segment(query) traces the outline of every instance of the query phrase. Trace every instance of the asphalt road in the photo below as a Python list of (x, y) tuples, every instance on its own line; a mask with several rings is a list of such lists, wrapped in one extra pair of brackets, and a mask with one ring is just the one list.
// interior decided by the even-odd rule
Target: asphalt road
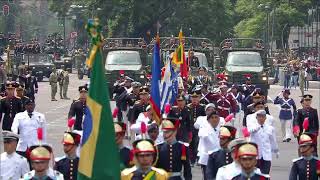
[[(39, 92), (36, 96), (36, 111), (44, 113), (47, 121), (48, 129), (48, 133), (47, 138), (49, 143), (53, 146), (55, 157), (62, 156), (63, 152), (61, 141), (64, 131), (67, 130), (67, 114), (73, 99), (77, 98), (78, 94), (78, 86), (83, 85), (89, 80), (86, 78), (83, 80), (78, 80), (76, 74), (70, 74), (70, 82), (68, 94), (71, 100), (60, 99), (58, 94), (56, 97), (59, 100), (55, 102), (50, 101), (50, 87), (48, 82), (39, 82)], [(269, 104), (271, 115), (273, 115), (276, 121), (277, 136), (278, 142), (280, 149), (280, 155), (279, 159), (274, 158), (272, 162), (272, 166), (271, 175), (272, 179), (288, 179), (288, 175), (290, 170), (291, 164), (291, 160), (297, 157), (297, 143), (295, 139), (289, 143), (283, 143), (281, 138), (280, 123), (279, 118), (278, 120), (279, 109), (276, 105)], [(319, 99), (320, 93), (320, 89), (311, 89), (307, 92), (314, 96), (313, 107), (318, 109), (318, 113), (319, 111), (320, 103)], [(298, 108), (302, 107), (299, 102), (300, 100), (299, 96), (301, 95), (299, 89), (294, 89), (291, 91), (291, 95), (297, 104)], [(275, 85), (273, 85), (269, 91), (269, 97), (274, 98), (282, 89), (282, 87)], [(199, 167), (195, 167), (193, 170), (193, 179), (200, 180), (201, 178), (201, 172)], [(115, 103), (111, 103), (113, 107)]]

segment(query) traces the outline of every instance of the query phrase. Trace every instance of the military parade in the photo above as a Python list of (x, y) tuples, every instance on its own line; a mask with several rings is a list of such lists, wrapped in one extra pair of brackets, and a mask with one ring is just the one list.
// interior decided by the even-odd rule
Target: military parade
[[(272, 1), (230, 0), (161, 1), (139, 2), (123, 0), (111, 3), (103, 0), (72, 1), (60, 0), (0, 0), (2, 8), (0, 22), (0, 180), (87, 180), (91, 179), (104, 180), (258, 180), (267, 179), (312, 180), (320, 179), (319, 138), (320, 76), (319, 43), (320, 1), (310, 0)], [(281, 19), (285, 16), (294, 19)], [(34, 18), (30, 14), (39, 15)]]

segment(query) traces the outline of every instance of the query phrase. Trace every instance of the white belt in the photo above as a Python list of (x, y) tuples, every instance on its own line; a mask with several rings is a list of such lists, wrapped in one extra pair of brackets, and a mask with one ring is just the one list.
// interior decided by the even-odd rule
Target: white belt
[(283, 108), (280, 109), (286, 111), (291, 111), (291, 109)]
[(169, 176), (172, 177), (181, 177), (182, 175), (182, 173), (180, 172), (168, 172)]
[(218, 109), (227, 110), (227, 111), (231, 109), (230, 108), (226, 108), (221, 106), (218, 106)]

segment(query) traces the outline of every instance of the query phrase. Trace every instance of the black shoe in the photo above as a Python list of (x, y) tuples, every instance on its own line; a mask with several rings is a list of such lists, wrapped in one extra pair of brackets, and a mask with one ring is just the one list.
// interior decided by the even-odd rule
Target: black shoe
[(291, 138), (287, 138), (286, 141), (286, 142), (290, 142), (291, 140)]
[(287, 142), (287, 139), (283, 139), (282, 143), (283, 142)]

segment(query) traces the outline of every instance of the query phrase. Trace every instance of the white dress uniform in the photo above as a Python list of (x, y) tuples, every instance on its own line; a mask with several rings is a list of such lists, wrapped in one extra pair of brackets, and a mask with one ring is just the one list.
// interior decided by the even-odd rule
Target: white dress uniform
[[(232, 163), (219, 168), (217, 172), (216, 179), (214, 180), (230, 180), (234, 177), (241, 173), (242, 172), (242, 168), (241, 167), (238, 163), (234, 162), (232, 162)], [(256, 168), (254, 172), (257, 173), (261, 173), (259, 168)]]
[[(53, 168), (49, 168), (47, 171), (47, 176), (52, 179), (55, 180), (64, 180), (63, 174), (57, 171), (52, 169)], [(35, 171), (33, 170), (29, 172), (24, 175), (22, 180), (28, 180), (32, 179), (35, 175)]]
[[(202, 116), (200, 117), (205, 117), (205, 121), (204, 122), (204, 118), (196, 119), (201, 121), (203, 122), (197, 122), (201, 125), (199, 125), (199, 130), (198, 134), (199, 138), (198, 153), (199, 159), (198, 163), (202, 165), (207, 165), (207, 162), (210, 154), (214, 152), (219, 150), (220, 148), (219, 130), (221, 126), (225, 123), (223, 118), (220, 118), (219, 124), (218, 124), (216, 128), (213, 128), (206, 119), (206, 116)], [(196, 124), (195, 127), (196, 129)]]
[(20, 155), (15, 152), (11, 154), (8, 154), (5, 152), (1, 154), (0, 159), (1, 160), (0, 167), (0, 179), (3, 180), (17, 180), (21, 178), (26, 173), (30, 171), (28, 161), (27, 163), (27, 159)]
[(257, 144), (259, 148), (258, 149), (259, 153), (258, 154), (258, 159), (262, 159), (266, 161), (271, 161), (272, 159), (272, 153), (278, 153), (279, 149), (278, 150), (278, 145), (276, 140), (276, 136), (274, 127), (273, 127), (268, 124), (264, 123), (264, 125), (263, 126), (259, 125), (254, 127), (254, 128), (249, 129), (251, 141)]
[[(249, 129), (256, 128), (254, 127), (259, 126), (256, 116), (258, 115), (256, 113), (252, 113), (254, 114), (251, 114), (246, 117), (247, 127)], [(273, 127), (276, 127), (274, 126), (275, 122), (273, 116), (272, 116), (268, 114), (266, 114), (266, 119), (265, 124), (267, 124)]]
[(27, 148), (33, 145), (38, 143), (37, 133), (37, 129), (41, 127), (43, 128), (43, 138), (42, 142), (45, 143), (46, 141), (46, 131), (45, 116), (41, 113), (33, 111), (32, 114), (31, 119), (29, 116), (27, 111), (25, 111), (17, 114), (16, 114), (11, 128), (12, 132), (17, 133), (19, 132), (20, 138), (16, 150), (24, 152), (28, 149)]

